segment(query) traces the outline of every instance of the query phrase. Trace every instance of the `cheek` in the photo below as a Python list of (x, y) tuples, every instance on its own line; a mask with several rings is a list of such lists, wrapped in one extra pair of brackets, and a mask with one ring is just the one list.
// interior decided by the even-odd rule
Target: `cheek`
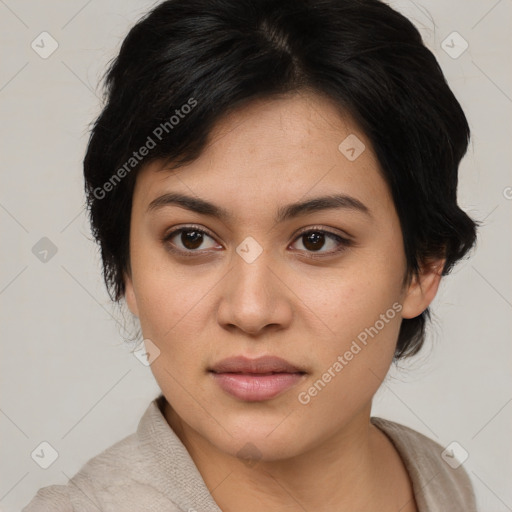
[[(316, 427), (326, 429), (325, 425), (331, 425), (333, 429), (349, 419), (370, 402), (387, 374), (393, 359), (397, 337), (400, 327), (399, 304), (395, 302), (395, 308), (391, 305), (381, 310), (377, 309), (378, 314), (371, 315), (368, 311), (363, 315), (350, 319), (352, 326), (344, 332), (341, 324), (339, 330), (341, 334), (334, 343), (319, 343), (313, 351), (317, 360), (316, 372), (297, 392), (297, 402), (306, 408), (308, 416), (318, 423)], [(354, 329), (355, 324), (360, 324), (360, 328)], [(312, 423), (311, 428), (315, 428)]]
[[(401, 267), (395, 271), (380, 265), (367, 266), (363, 261), (360, 268), (351, 267), (351, 272), (342, 273), (337, 279), (324, 282), (322, 287), (308, 287), (310, 301), (315, 313), (329, 327), (322, 329), (326, 337), (320, 336), (311, 348), (315, 355), (316, 365), (314, 378), (299, 391), (304, 392), (302, 403), (308, 402), (316, 412), (324, 417), (331, 416), (332, 412), (327, 405), (330, 401), (350, 410), (357, 409), (361, 404), (370, 399), (377, 390), (388, 371), (393, 358), (401, 323)], [(307, 287), (307, 281), (303, 281), (303, 286)]]
[(134, 272), (139, 313), (139, 319), (143, 336), (150, 339), (159, 348), (161, 355), (152, 365), (154, 374), (165, 372), (164, 367), (173, 372), (181, 372), (201, 366), (212, 337), (207, 335), (208, 320), (213, 314), (211, 309), (212, 291), (218, 278), (210, 272), (192, 272), (190, 267), (185, 269), (167, 262), (157, 263), (149, 258), (140, 260)]
[(132, 242), (131, 255), (133, 280), (142, 331), (144, 336), (151, 339), (162, 340), (180, 330), (187, 317), (201, 298), (202, 287), (197, 285), (197, 279), (191, 277), (190, 267), (185, 269), (176, 264), (172, 264), (170, 256), (162, 247), (158, 241), (153, 239), (148, 233), (142, 229), (132, 232)]
[(138, 300), (141, 326), (144, 336), (152, 338), (161, 343), (176, 342), (184, 338), (197, 336), (197, 330), (201, 328), (197, 323), (197, 316), (204, 304), (203, 304), (205, 292), (202, 285), (196, 286), (193, 281), (185, 280), (175, 276), (171, 279), (159, 273), (157, 279), (148, 277), (138, 292)]
[(375, 264), (373, 266), (361, 264), (359, 268), (350, 266), (350, 271), (340, 272), (336, 275), (331, 274), (327, 279), (321, 280), (313, 278), (301, 278), (300, 296), (315, 315), (321, 320), (333, 337), (340, 337), (343, 341), (356, 337), (361, 331), (372, 326), (380, 319), (381, 315), (385, 315), (386, 326), (395, 323), (395, 332), (399, 325), (398, 306), (392, 307), (394, 303), (399, 303), (401, 296), (401, 272), (390, 272), (389, 268), (379, 268)]

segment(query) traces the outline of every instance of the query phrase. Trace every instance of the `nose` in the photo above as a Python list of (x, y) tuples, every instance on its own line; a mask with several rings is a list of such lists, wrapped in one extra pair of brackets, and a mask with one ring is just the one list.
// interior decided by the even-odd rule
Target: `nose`
[(235, 253), (233, 259), (233, 266), (226, 276), (222, 283), (222, 294), (217, 313), (218, 323), (224, 328), (232, 331), (237, 329), (252, 336), (260, 335), (269, 331), (284, 329), (290, 325), (293, 315), (292, 300), (293, 294), (286, 284), (285, 276), (279, 271), (277, 262), (264, 250), (254, 261), (248, 262)]

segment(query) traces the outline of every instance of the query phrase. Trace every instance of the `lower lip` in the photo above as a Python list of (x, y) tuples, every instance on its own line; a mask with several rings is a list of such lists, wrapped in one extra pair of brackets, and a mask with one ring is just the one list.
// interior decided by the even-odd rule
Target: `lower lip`
[(279, 373), (263, 375), (259, 374), (219, 373), (211, 372), (218, 385), (227, 393), (239, 399), (246, 401), (262, 401), (271, 399), (289, 389), (298, 383), (304, 375), (300, 373)]

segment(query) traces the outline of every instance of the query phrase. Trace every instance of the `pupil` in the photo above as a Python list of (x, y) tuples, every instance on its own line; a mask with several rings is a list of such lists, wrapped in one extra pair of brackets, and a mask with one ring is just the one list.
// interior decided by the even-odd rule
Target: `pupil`
[(192, 230), (187, 231), (183, 231), (181, 234), (181, 240), (184, 246), (188, 249), (196, 249), (201, 245), (202, 241), (202, 233)]
[(309, 233), (306, 237), (306, 243), (304, 243), (304, 245), (308, 250), (312, 250), (314, 251), (319, 249), (323, 246), (325, 235), (320, 233)]

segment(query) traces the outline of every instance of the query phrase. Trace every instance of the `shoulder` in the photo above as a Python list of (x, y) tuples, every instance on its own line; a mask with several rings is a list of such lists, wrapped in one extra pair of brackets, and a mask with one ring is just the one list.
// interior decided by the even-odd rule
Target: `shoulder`
[(391, 441), (400, 455), (412, 481), (415, 497), (420, 510), (441, 511), (448, 508), (454, 512), (476, 512), (476, 502), (473, 488), (469, 477), (463, 466), (456, 458), (452, 450), (447, 449), (428, 437), (404, 425), (380, 418), (372, 417), (370, 422), (385, 433)]
[(112, 512), (122, 510), (145, 510), (148, 502), (152, 503), (152, 510), (156, 511), (163, 510), (171, 512), (179, 510), (169, 497), (162, 492), (158, 470), (158, 457), (153, 445), (146, 437), (147, 431), (155, 426), (153, 421), (157, 412), (152, 403), (142, 418), (137, 432), (124, 438), (89, 460), (82, 467), (65, 485), (53, 485), (41, 488), (22, 512), (71, 512), (75, 511), (86, 512)]

